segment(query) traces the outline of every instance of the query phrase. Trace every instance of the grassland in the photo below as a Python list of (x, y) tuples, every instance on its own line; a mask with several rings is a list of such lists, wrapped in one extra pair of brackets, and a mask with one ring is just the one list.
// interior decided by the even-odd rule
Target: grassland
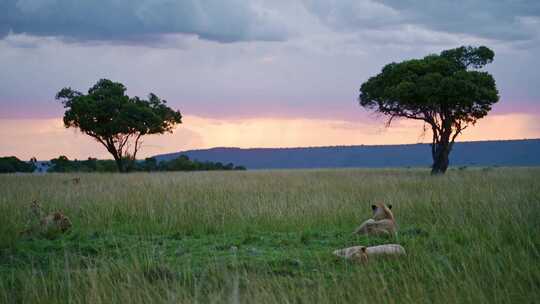
[[(427, 170), (337, 170), (281, 171), (108, 174), (83, 174), (79, 185), (69, 182), (75, 175), (0, 175), (0, 303), (348, 303), (533, 303), (540, 299), (540, 168), (451, 170), (446, 176), (430, 177)], [(70, 232), (56, 239), (18, 236), (25, 227), (29, 202), (39, 200), (48, 211), (62, 210), (75, 224)], [(370, 204), (378, 199), (392, 205), (400, 228), (398, 239), (368, 238), (351, 235), (351, 231), (363, 220), (370, 216)], [(364, 266), (338, 260), (330, 253), (335, 249), (353, 245), (370, 245), (400, 242), (409, 254), (403, 259), (371, 262)]]

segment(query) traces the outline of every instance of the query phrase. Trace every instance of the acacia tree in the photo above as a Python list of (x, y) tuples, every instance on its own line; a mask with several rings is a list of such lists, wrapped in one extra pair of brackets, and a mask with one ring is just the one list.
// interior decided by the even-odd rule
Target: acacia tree
[(388, 116), (387, 127), (395, 118), (403, 118), (424, 121), (424, 130), (428, 127), (432, 132), (431, 150), (433, 159), (432, 174), (444, 174), (449, 164), (449, 156), (457, 136), (470, 125), (474, 125), (479, 119), (487, 115), (492, 105), (498, 101), (499, 97), (494, 78), (489, 73), (478, 70), (487, 64), (493, 62), (494, 52), (486, 47), (462, 47), (444, 51), (437, 55), (430, 55), (420, 59), (407, 60), (400, 63), (390, 63), (383, 68), (381, 73), (371, 78), (361, 85), (359, 100), (360, 105), (366, 108)]
[(88, 94), (83, 94), (70, 88), (64, 88), (57, 93), (56, 99), (61, 101), (66, 109), (63, 120), (66, 128), (73, 127), (90, 136), (103, 145), (113, 157), (120, 172), (128, 171), (127, 163), (135, 160), (142, 143), (142, 136), (150, 134), (157, 134), (172, 133), (175, 126), (181, 123), (181, 113), (170, 108), (166, 105), (166, 101), (161, 99), (153, 93), (149, 94), (148, 101), (135, 96), (131, 98), (125, 94), (126, 89), (123, 84), (106, 79), (101, 79), (93, 87), (88, 90)]

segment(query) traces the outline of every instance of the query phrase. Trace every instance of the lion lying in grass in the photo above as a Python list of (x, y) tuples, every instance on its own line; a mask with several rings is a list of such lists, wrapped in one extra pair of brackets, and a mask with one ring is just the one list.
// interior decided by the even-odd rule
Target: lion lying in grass
[(61, 233), (67, 232), (72, 226), (70, 219), (61, 212), (54, 212), (46, 215), (38, 201), (33, 201), (30, 207), (30, 217), (27, 226), (30, 226), (21, 233), (24, 234), (30, 234), (37, 233), (49, 237), (53, 237)]
[(373, 213), (373, 217), (367, 220), (358, 227), (354, 232), (356, 234), (368, 235), (383, 236), (395, 236), (397, 233), (397, 227), (394, 216), (391, 210), (392, 205), (387, 206), (383, 203), (379, 203), (372, 206)]
[(363, 246), (355, 246), (337, 250), (332, 253), (339, 257), (344, 259), (363, 263), (367, 263), (369, 259), (383, 257), (396, 257), (406, 255), (406, 251), (401, 245), (395, 244), (387, 244), (383, 245), (369, 247)]

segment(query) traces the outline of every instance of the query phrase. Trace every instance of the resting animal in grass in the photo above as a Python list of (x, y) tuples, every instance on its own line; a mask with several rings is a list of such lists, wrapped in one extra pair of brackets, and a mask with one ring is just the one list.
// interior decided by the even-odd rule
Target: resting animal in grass
[(395, 236), (397, 233), (397, 226), (394, 217), (393, 213), (391, 211), (392, 205), (387, 206), (383, 203), (379, 203), (372, 206), (373, 213), (373, 217), (367, 220), (358, 227), (354, 232), (356, 234), (368, 235), (383, 236)]
[(387, 244), (383, 245), (369, 247), (363, 246), (355, 246), (337, 250), (332, 253), (339, 257), (356, 262), (367, 263), (370, 259), (382, 257), (396, 257), (406, 255), (406, 251), (401, 245), (395, 244)]
[[(69, 230), (72, 226), (70, 219), (61, 212), (56, 212), (46, 215), (38, 201), (33, 201), (30, 207), (30, 218), (27, 224), (28, 228), (21, 233), (25, 234), (29, 234), (37, 232), (42, 234), (51, 235), (51, 236), (57, 233), (63, 233)], [(38, 220), (38, 223), (35, 221)]]
[(70, 229), (72, 225), (70, 219), (60, 212), (55, 212), (46, 216), (40, 220), (41, 229), (43, 233), (52, 233), (61, 232), (63, 233)]

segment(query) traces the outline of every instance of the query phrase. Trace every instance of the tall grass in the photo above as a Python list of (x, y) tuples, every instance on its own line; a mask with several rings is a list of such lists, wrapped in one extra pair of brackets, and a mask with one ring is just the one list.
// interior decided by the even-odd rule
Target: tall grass
[[(430, 177), (427, 170), (328, 170), (111, 174), (80, 174), (81, 184), (72, 184), (73, 175), (0, 175), (0, 303), (212, 303), (300, 303), (343, 302), (366, 303), (378, 302), (397, 303), (513, 302), (534, 303), (540, 296), (540, 169), (535, 168), (451, 170), (446, 176)], [(56, 239), (20, 236), (18, 232), (26, 227), (29, 203), (36, 199), (49, 211), (62, 210), (75, 224), (71, 232)], [(350, 235), (355, 227), (370, 215), (370, 205), (377, 200), (392, 204), (400, 229), (397, 239), (366, 238)], [(353, 245), (373, 245), (393, 242), (403, 244), (409, 256), (399, 260), (374, 261), (364, 266), (337, 260), (331, 254), (332, 250)]]

